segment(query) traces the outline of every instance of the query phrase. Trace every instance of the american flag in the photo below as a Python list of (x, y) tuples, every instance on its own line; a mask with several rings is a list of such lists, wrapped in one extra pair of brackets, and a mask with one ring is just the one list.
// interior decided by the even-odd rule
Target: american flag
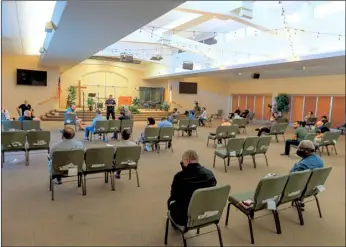
[(59, 105), (60, 105), (60, 101), (61, 91), (61, 82), (60, 77), (59, 75), (58, 85), (57, 96), (59, 101)]

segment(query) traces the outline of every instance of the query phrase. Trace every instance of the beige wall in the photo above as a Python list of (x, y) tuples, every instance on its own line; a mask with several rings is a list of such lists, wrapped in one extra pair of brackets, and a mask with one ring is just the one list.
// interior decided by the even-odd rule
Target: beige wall
[(291, 78), (271, 79), (264, 79), (233, 82), (235, 81), (231, 81), (229, 85), (229, 90), (230, 94), (271, 94), (276, 95), (280, 93), (295, 94), (313, 95), (317, 94), (332, 95), (334, 94), (339, 95), (345, 95), (345, 74), (341, 75), (333, 75), (327, 76), (307, 77)]
[(155, 63), (147, 63), (145, 67), (145, 77), (152, 77), (162, 75), (169, 73), (169, 68), (167, 66)]
[[(57, 95), (57, 87), (59, 75), (59, 69), (55, 68), (44, 68), (38, 66), (39, 56), (10, 56), (2, 55), (2, 72), (1, 76), (2, 82), (2, 106), (8, 109), (13, 116), (17, 118), (16, 108), (26, 100), (30, 103), (35, 111), (35, 115), (38, 116), (43, 114), (57, 107), (57, 99), (55, 98), (39, 105), (42, 102)], [(42, 70), (47, 71), (47, 87), (29, 86), (16, 85), (16, 69)]]

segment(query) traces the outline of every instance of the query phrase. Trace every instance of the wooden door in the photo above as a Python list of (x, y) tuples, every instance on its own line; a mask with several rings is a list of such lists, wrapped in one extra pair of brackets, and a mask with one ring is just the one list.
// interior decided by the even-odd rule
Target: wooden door
[(331, 97), (329, 96), (318, 96), (318, 103), (316, 113), (319, 119), (323, 116), (327, 116), (328, 119), (329, 117), (330, 105), (330, 101)]
[(259, 120), (263, 120), (262, 110), (263, 104), (263, 96), (261, 95), (256, 95), (254, 111), (255, 113), (255, 119)]
[(232, 95), (232, 112), (234, 112), (238, 107), (238, 102), (239, 104), (238, 100), (238, 97), (240, 96), (236, 95)]
[(303, 101), (304, 96), (292, 96), (291, 107), (291, 120), (292, 122), (297, 121), (301, 121), (302, 119)]
[(246, 109), (247, 107), (250, 111), (254, 111), (254, 96), (252, 95), (248, 95), (247, 98), (247, 104)]
[(346, 120), (345, 119), (346, 112), (345, 111), (345, 96), (334, 96), (333, 99), (333, 103), (332, 107), (331, 118), (330, 120), (333, 128), (338, 127), (343, 124), (344, 124)]
[(316, 113), (316, 103), (317, 97), (315, 96), (305, 96), (304, 110), (303, 115), (306, 116), (307, 116), (309, 111), (312, 111), (315, 115)]

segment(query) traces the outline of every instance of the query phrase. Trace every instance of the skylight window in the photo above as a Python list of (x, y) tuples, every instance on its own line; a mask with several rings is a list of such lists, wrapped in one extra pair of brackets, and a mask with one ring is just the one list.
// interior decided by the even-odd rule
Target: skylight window
[(345, 11), (345, 1), (332, 1), (316, 6), (314, 12), (314, 17), (316, 18), (320, 18), (336, 13), (341, 11)]

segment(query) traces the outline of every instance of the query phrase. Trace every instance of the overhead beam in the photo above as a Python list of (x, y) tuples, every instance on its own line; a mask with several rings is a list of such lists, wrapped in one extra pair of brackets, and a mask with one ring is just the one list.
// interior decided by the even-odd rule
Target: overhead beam
[(170, 29), (163, 33), (164, 35), (168, 34), (172, 34), (174, 30), (178, 30), (176, 32), (184, 31), (188, 29), (199, 25), (212, 19), (214, 17), (203, 15), (201, 16), (196, 18), (192, 20), (175, 27), (175, 28)]

